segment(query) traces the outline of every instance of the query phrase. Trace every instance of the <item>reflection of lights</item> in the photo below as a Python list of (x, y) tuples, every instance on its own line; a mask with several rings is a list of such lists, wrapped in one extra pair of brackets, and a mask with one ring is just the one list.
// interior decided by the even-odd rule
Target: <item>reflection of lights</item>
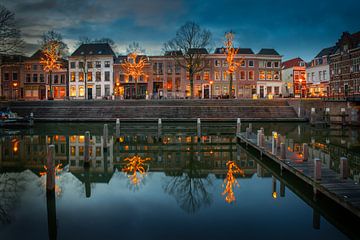
[(226, 202), (230, 203), (236, 200), (233, 190), (234, 185), (235, 186), (239, 187), (240, 186), (235, 177), (234, 174), (239, 174), (242, 176), (244, 175), (244, 171), (239, 168), (233, 161), (229, 161), (226, 163), (227, 169), (227, 175), (224, 181), (225, 187), (225, 189), (222, 194), (223, 195), (227, 194), (226, 195), (225, 200), (227, 201)]
[[(127, 162), (126, 166), (121, 170), (126, 173), (128, 176), (130, 180), (133, 185), (137, 185), (140, 183), (144, 176), (146, 172), (145, 167), (144, 169), (145, 162), (152, 160), (149, 158), (145, 158), (143, 159), (139, 156), (132, 156), (134, 157), (129, 157), (124, 159), (125, 162)], [(139, 174), (141, 176), (138, 176), (138, 172)]]
[(119, 142), (122, 143), (124, 142), (124, 137), (119, 137)]
[(211, 154), (215, 153), (211, 150), (210, 153)]
[(79, 143), (80, 143), (84, 142), (85, 136), (84, 135), (80, 135), (79, 138)]
[(277, 197), (277, 192), (275, 190), (272, 194), (272, 196), (275, 200)]

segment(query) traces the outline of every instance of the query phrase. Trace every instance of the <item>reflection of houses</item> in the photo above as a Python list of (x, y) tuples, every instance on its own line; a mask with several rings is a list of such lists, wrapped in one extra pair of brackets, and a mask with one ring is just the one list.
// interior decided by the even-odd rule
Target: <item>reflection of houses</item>
[[(108, 143), (108, 150), (104, 152), (103, 144), (104, 138), (101, 136), (91, 136), (90, 141), (90, 146), (89, 151), (91, 171), (97, 172), (108, 171), (112, 172), (113, 168), (113, 139), (114, 138), (110, 137)], [(74, 135), (69, 137), (69, 163), (70, 171), (83, 171), (84, 165), (85, 135)], [(107, 161), (103, 160), (107, 157)]]

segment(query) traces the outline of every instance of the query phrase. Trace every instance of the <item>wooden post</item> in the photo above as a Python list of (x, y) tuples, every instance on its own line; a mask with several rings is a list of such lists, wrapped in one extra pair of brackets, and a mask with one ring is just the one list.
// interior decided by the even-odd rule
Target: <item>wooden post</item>
[(277, 198), (276, 185), (276, 179), (273, 175), (272, 178), (272, 196), (275, 200)]
[(55, 189), (55, 146), (53, 145), (49, 145), (48, 148), (46, 166), (47, 170), (46, 183), (46, 187), (47, 191), (54, 191)]
[(90, 150), (89, 152), (90, 146), (90, 133), (91, 132), (87, 131), (85, 133), (85, 139), (84, 160), (84, 166), (85, 168), (90, 167)]
[(326, 108), (325, 111), (325, 122), (328, 127), (330, 124), (330, 108)]
[(341, 157), (340, 160), (340, 177), (347, 180), (349, 171), (348, 166), (348, 159), (345, 157)]
[(278, 136), (277, 137), (277, 132), (273, 131), (272, 134), (272, 146), (271, 144), (272, 148), (270, 149), (272, 149), (271, 153), (274, 155), (277, 155), (276, 140), (276, 139)]
[(239, 118), (237, 118), (236, 133), (236, 134), (240, 134), (241, 130), (241, 119)]
[(197, 133), (198, 141), (202, 140), (201, 139), (201, 119), (199, 118), (197, 118)]
[(309, 155), (309, 150), (308, 145), (309, 144), (305, 143), (303, 145), (303, 161), (308, 161)]
[(311, 108), (310, 119), (310, 124), (313, 125), (315, 124), (316, 111), (315, 108)]
[(32, 111), (30, 114), (29, 125), (32, 127), (34, 124), (34, 115)]
[(314, 158), (314, 179), (317, 180), (321, 180), (321, 160), (318, 158)]
[(264, 133), (261, 133), (260, 140), (260, 147), (265, 148), (265, 137)]
[(261, 134), (262, 134), (261, 130), (258, 130), (257, 133), (257, 144), (260, 148), (261, 146)]
[(103, 145), (104, 151), (107, 151), (108, 139), (108, 124), (104, 124), (103, 133)]
[(116, 120), (116, 128), (115, 126), (116, 130), (116, 137), (118, 138), (120, 135), (120, 120), (118, 117)]
[(280, 181), (280, 197), (285, 197), (285, 183), (282, 181)]
[(341, 122), (342, 126), (345, 126), (346, 124), (346, 109), (345, 108), (341, 108)]
[(286, 150), (285, 143), (281, 142), (283, 143), (280, 143), (280, 156), (282, 160), (285, 160), (286, 158)]
[(162, 120), (160, 117), (158, 120), (158, 139), (161, 139), (162, 133)]

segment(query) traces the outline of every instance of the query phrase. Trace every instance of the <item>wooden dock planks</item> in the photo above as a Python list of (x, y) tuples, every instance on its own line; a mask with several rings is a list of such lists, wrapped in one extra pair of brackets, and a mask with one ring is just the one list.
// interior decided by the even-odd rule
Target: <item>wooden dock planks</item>
[(302, 180), (314, 187), (314, 191), (319, 191), (353, 213), (358, 217), (360, 217), (360, 185), (350, 179), (342, 179), (338, 173), (333, 170), (322, 166), (321, 171), (321, 180), (316, 181), (314, 178), (314, 162), (311, 158), (307, 161), (303, 161), (300, 155), (286, 149), (286, 160), (280, 160), (279, 155), (273, 155), (271, 152), (271, 142), (268, 137), (265, 140), (264, 148), (259, 147), (257, 144), (256, 134), (252, 133), (248, 134), (248, 138), (246, 137), (246, 133), (239, 133), (237, 136), (238, 140), (259, 151), (261, 154), (266, 156), (274, 161), (284, 168), (291, 172)]

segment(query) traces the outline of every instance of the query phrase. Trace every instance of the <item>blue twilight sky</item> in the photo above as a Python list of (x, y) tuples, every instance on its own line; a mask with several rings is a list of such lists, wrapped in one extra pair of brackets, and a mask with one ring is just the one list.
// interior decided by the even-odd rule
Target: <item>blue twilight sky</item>
[(173, 37), (177, 29), (187, 21), (194, 21), (203, 27), (209, 29), (213, 34), (212, 48), (222, 45), (225, 31), (233, 30), (236, 34), (237, 43), (242, 47), (250, 47), (256, 52), (262, 48), (274, 48), (287, 59), (299, 56), (308, 61), (312, 58), (323, 48), (334, 45), (343, 31), (355, 32), (360, 31), (360, 0), (303, 0), (299, 1), (275, 0), (210, 0), (204, 1), (174, 0), (33, 0), (0, 0), (0, 3), (15, 13), (30, 51), (35, 48), (40, 35), (51, 28), (61, 32), (72, 51), (74, 50), (74, 43), (82, 36), (93, 38), (109, 37), (117, 43), (117, 51), (123, 53), (131, 41), (138, 41), (146, 50), (146, 54), (162, 54), (162, 44)]

